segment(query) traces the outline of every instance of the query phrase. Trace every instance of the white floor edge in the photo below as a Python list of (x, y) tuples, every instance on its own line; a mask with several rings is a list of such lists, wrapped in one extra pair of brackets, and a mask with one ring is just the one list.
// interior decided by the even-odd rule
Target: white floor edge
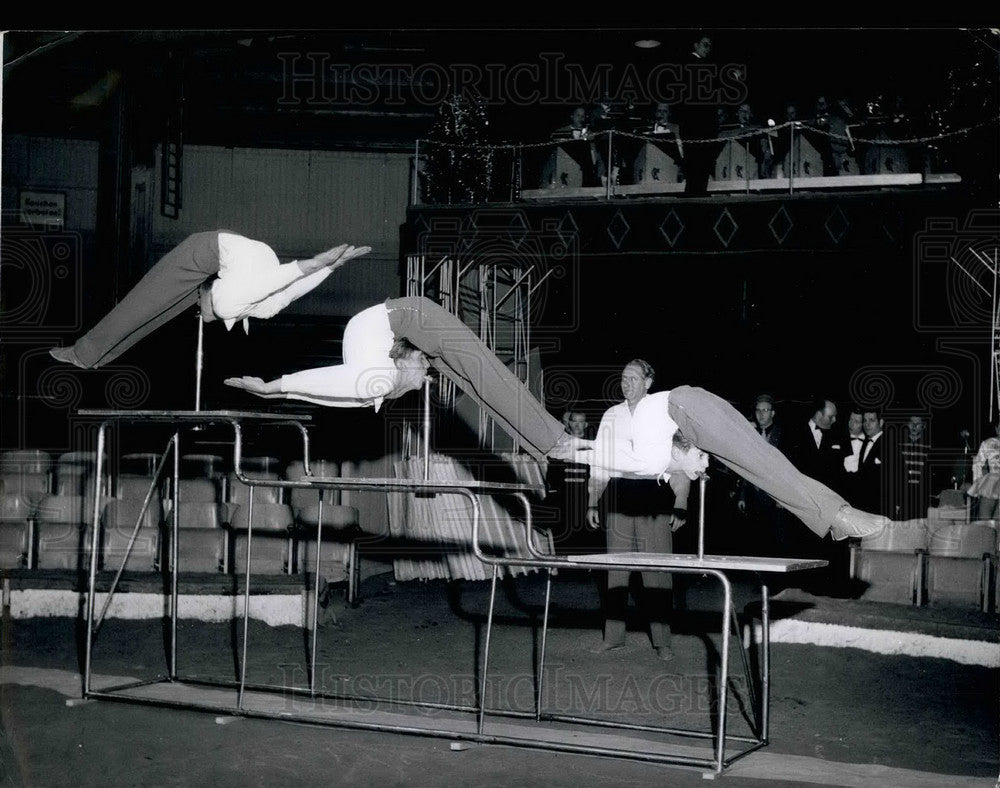
[[(857, 648), (874, 653), (948, 659), (962, 664), (977, 665), (995, 668), (1000, 666), (1000, 641), (992, 642), (942, 637), (903, 631), (869, 629), (838, 624), (782, 619), (771, 623), (771, 642), (807, 644), (831, 647)], [(757, 622), (754, 635), (759, 643), (762, 634), (761, 625)]]

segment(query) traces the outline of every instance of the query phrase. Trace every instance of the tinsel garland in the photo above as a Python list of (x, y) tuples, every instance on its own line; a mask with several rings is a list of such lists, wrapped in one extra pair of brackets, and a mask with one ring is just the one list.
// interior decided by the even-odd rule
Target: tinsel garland
[(493, 180), (494, 152), (488, 145), (488, 121), (485, 102), (480, 98), (454, 95), (439, 106), (438, 116), (425, 143), (423, 177), (424, 199), (433, 204), (478, 203), (488, 201)]

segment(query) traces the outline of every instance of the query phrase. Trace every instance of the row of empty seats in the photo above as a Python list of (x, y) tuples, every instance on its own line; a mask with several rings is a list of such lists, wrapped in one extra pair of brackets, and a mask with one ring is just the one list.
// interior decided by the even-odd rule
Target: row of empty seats
[(850, 566), (851, 577), (869, 584), (862, 598), (904, 604), (943, 604), (976, 607), (986, 612), (1000, 610), (1000, 589), (997, 582), (1000, 565), (1000, 547), (996, 520), (967, 522), (958, 518), (939, 517), (932, 507), (929, 518), (893, 523), (876, 539), (852, 546)]
[[(101, 483), (98, 567), (107, 570), (118, 570), (127, 555), (126, 571), (171, 570), (176, 550), (179, 572), (243, 572), (246, 562), (251, 487), (222, 470), (222, 459), (213, 455), (184, 455), (178, 497), (171, 491), (171, 468), (154, 478), (159, 459), (154, 453), (121, 457), (122, 473)], [(94, 513), (94, 454), (71, 453), (54, 460), (43, 452), (33, 450), (0, 454), (0, 568), (39, 568), (86, 569), (89, 565)], [(331, 583), (346, 579), (352, 600), (357, 577), (356, 543), (361, 534), (357, 509), (349, 504), (350, 493), (329, 489), (285, 489), (253, 485), (252, 571), (259, 574), (292, 573), (315, 570), (317, 536), (321, 536), (320, 571)], [(279, 475), (275, 458), (247, 458), (245, 476), (261, 482), (306, 479), (302, 462), (292, 463)], [(356, 475), (353, 464), (320, 460), (310, 464), (313, 477)], [(176, 547), (170, 542), (175, 511), (180, 534)], [(323, 533), (317, 532), (322, 515)]]

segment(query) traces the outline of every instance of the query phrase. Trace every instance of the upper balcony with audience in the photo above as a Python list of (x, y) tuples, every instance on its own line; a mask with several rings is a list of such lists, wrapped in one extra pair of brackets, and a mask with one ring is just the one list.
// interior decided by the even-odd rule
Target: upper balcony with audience
[[(997, 121), (996, 74), (988, 75), (972, 52), (954, 52), (937, 74), (926, 64), (917, 73), (905, 57), (897, 58), (887, 71), (873, 72), (851, 67), (817, 69), (784, 61), (783, 71), (774, 67), (774, 52), (765, 47), (755, 50), (751, 36), (738, 52), (721, 52), (709, 34), (696, 34), (688, 52), (675, 42), (673, 53), (609, 67), (574, 98), (555, 108), (538, 104), (535, 123), (491, 122), (500, 109), (482, 97), (466, 93), (449, 96), (439, 107), (439, 123), (417, 144), (414, 203), (449, 204), (647, 196), (708, 196), (722, 194), (771, 194), (851, 189), (935, 188), (975, 180), (995, 166), (995, 151), (986, 150)], [(676, 38), (692, 37), (690, 31), (672, 31)], [(459, 189), (442, 189), (442, 183), (458, 183)]]

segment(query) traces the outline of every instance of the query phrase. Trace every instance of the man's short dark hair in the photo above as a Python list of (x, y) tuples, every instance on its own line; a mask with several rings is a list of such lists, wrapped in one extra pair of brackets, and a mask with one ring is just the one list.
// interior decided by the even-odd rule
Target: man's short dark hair
[(394, 360), (408, 356), (413, 352), (420, 350), (408, 340), (404, 338), (398, 338), (394, 340), (388, 354), (390, 359)]
[(694, 444), (678, 429), (674, 433), (672, 437), (672, 445), (680, 451), (685, 453), (694, 448)]

